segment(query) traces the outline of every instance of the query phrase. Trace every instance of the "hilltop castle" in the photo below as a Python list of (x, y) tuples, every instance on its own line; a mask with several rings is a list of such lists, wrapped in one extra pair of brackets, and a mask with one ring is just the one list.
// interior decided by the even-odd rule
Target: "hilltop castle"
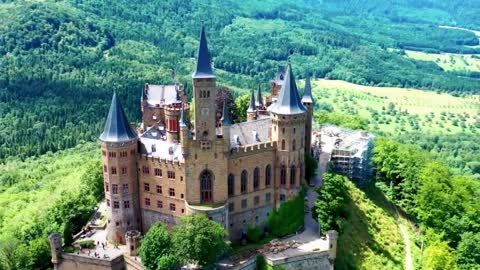
[(182, 85), (145, 85), (142, 95), (141, 104), (143, 116), (141, 126), (136, 131), (131, 127), (116, 95), (114, 94), (103, 132), (100, 136), (104, 177), (104, 185), (107, 208), (107, 240), (124, 243), (126, 232), (136, 230), (146, 233), (155, 222), (161, 222), (167, 225), (175, 225), (180, 217), (194, 213), (204, 213), (211, 219), (223, 225), (233, 242), (239, 240), (248, 225), (263, 227), (270, 212), (284, 202), (294, 197), (299, 193), (305, 173), (304, 153), (310, 153), (313, 103), (309, 81), (307, 80), (304, 97), (300, 99), (292, 69), (289, 63), (285, 69), (280, 69), (271, 84), (271, 97), (262, 97), (259, 88), (256, 93), (252, 92), (246, 122), (232, 123), (226, 101), (223, 106), (223, 115), (220, 121), (216, 121), (216, 77), (213, 71), (205, 32), (202, 27), (195, 71), (192, 75), (193, 84), (194, 120), (189, 117), (190, 108)]

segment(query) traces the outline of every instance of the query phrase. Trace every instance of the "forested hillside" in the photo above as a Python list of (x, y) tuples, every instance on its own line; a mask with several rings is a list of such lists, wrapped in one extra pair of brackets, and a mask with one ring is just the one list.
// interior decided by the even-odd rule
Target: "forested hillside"
[(433, 63), (406, 58), (398, 52), (388, 49), (413, 47), (425, 50), (447, 50), (460, 51), (473, 50), (478, 41), (471, 32), (438, 28), (439, 23), (479, 29), (477, 14), (469, 12), (467, 7), (474, 7), (475, 3), (449, 4), (438, 4), (425, 0), (412, 2), (407, 0), (387, 5), (392, 14), (379, 7), (388, 2), (379, 0), (361, 1), (290, 1), (284, 0), (252, 1), (179, 1), (104, 1), (92, 0), (48, 1), (3, 1), (0, 5), (0, 141), (0, 160), (10, 157), (25, 157), (72, 147), (82, 141), (95, 140), (100, 130), (112, 92), (117, 91), (125, 105), (128, 116), (132, 121), (139, 120), (139, 103), (140, 89), (144, 83), (171, 83), (172, 69), (176, 69), (180, 80), (190, 89), (190, 80), (197, 43), (197, 35), (202, 21), (206, 26), (220, 83), (242, 92), (260, 82), (266, 88), (278, 65), (284, 65), (289, 53), (296, 72), (301, 79), (305, 74), (369, 85), (405, 86), (451, 92), (460, 95), (479, 92), (480, 84), (476, 73), (457, 74), (446, 72)]

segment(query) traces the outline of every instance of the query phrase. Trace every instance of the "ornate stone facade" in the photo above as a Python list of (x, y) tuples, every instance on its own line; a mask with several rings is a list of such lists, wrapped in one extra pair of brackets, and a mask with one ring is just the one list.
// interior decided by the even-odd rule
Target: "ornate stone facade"
[(115, 95), (104, 130), (101, 136), (106, 198), (108, 207), (107, 238), (111, 241), (124, 243), (126, 231), (138, 230), (144, 233), (156, 222), (161, 222), (169, 226), (174, 225), (183, 214), (202, 213), (221, 224), (228, 230), (231, 240), (240, 240), (249, 225), (264, 227), (269, 213), (283, 202), (296, 196), (304, 179), (304, 153), (309, 151), (310, 142), (306, 132), (310, 132), (313, 106), (300, 100), (291, 66), (281, 70), (272, 84), (271, 97), (263, 99), (259, 88), (252, 99), (248, 112), (248, 122), (232, 124), (226, 106), (221, 121), (217, 122), (215, 116), (217, 90), (205, 33), (202, 28), (196, 69), (192, 76), (193, 83), (194, 113), (193, 124), (188, 118), (189, 105), (181, 85), (145, 85), (141, 103), (143, 115), (141, 127), (133, 132)]

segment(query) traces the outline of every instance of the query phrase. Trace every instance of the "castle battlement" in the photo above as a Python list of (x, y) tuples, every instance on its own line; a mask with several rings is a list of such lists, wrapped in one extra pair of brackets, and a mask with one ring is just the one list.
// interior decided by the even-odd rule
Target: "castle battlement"
[(277, 142), (275, 141), (271, 141), (269, 142), (261, 143), (242, 146), (240, 146), (232, 148), (231, 154), (234, 156), (239, 156), (252, 155), (256, 153), (261, 153), (271, 151), (273, 151), (277, 149)]

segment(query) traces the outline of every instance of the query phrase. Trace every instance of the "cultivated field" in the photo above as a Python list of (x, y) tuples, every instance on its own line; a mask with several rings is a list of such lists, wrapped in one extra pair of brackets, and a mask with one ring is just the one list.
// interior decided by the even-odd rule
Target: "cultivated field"
[(431, 61), (435, 63), (442, 68), (447, 71), (453, 70), (462, 71), (462, 70), (469, 71), (480, 71), (480, 55), (464, 54), (442, 53), (440, 54), (428, 53), (417, 51), (413, 51), (405, 50), (406, 56), (413, 59), (427, 61)]
[(332, 109), (352, 115), (357, 114), (362, 117), (369, 120), (371, 129), (388, 133), (400, 133), (412, 131), (420, 131), (439, 134), (466, 133), (480, 133), (480, 96), (456, 97), (446, 94), (439, 94), (432, 91), (427, 91), (390, 87), (374, 87), (358, 85), (338, 80), (318, 80), (312, 82), (313, 93), (317, 102), (317, 109)]

